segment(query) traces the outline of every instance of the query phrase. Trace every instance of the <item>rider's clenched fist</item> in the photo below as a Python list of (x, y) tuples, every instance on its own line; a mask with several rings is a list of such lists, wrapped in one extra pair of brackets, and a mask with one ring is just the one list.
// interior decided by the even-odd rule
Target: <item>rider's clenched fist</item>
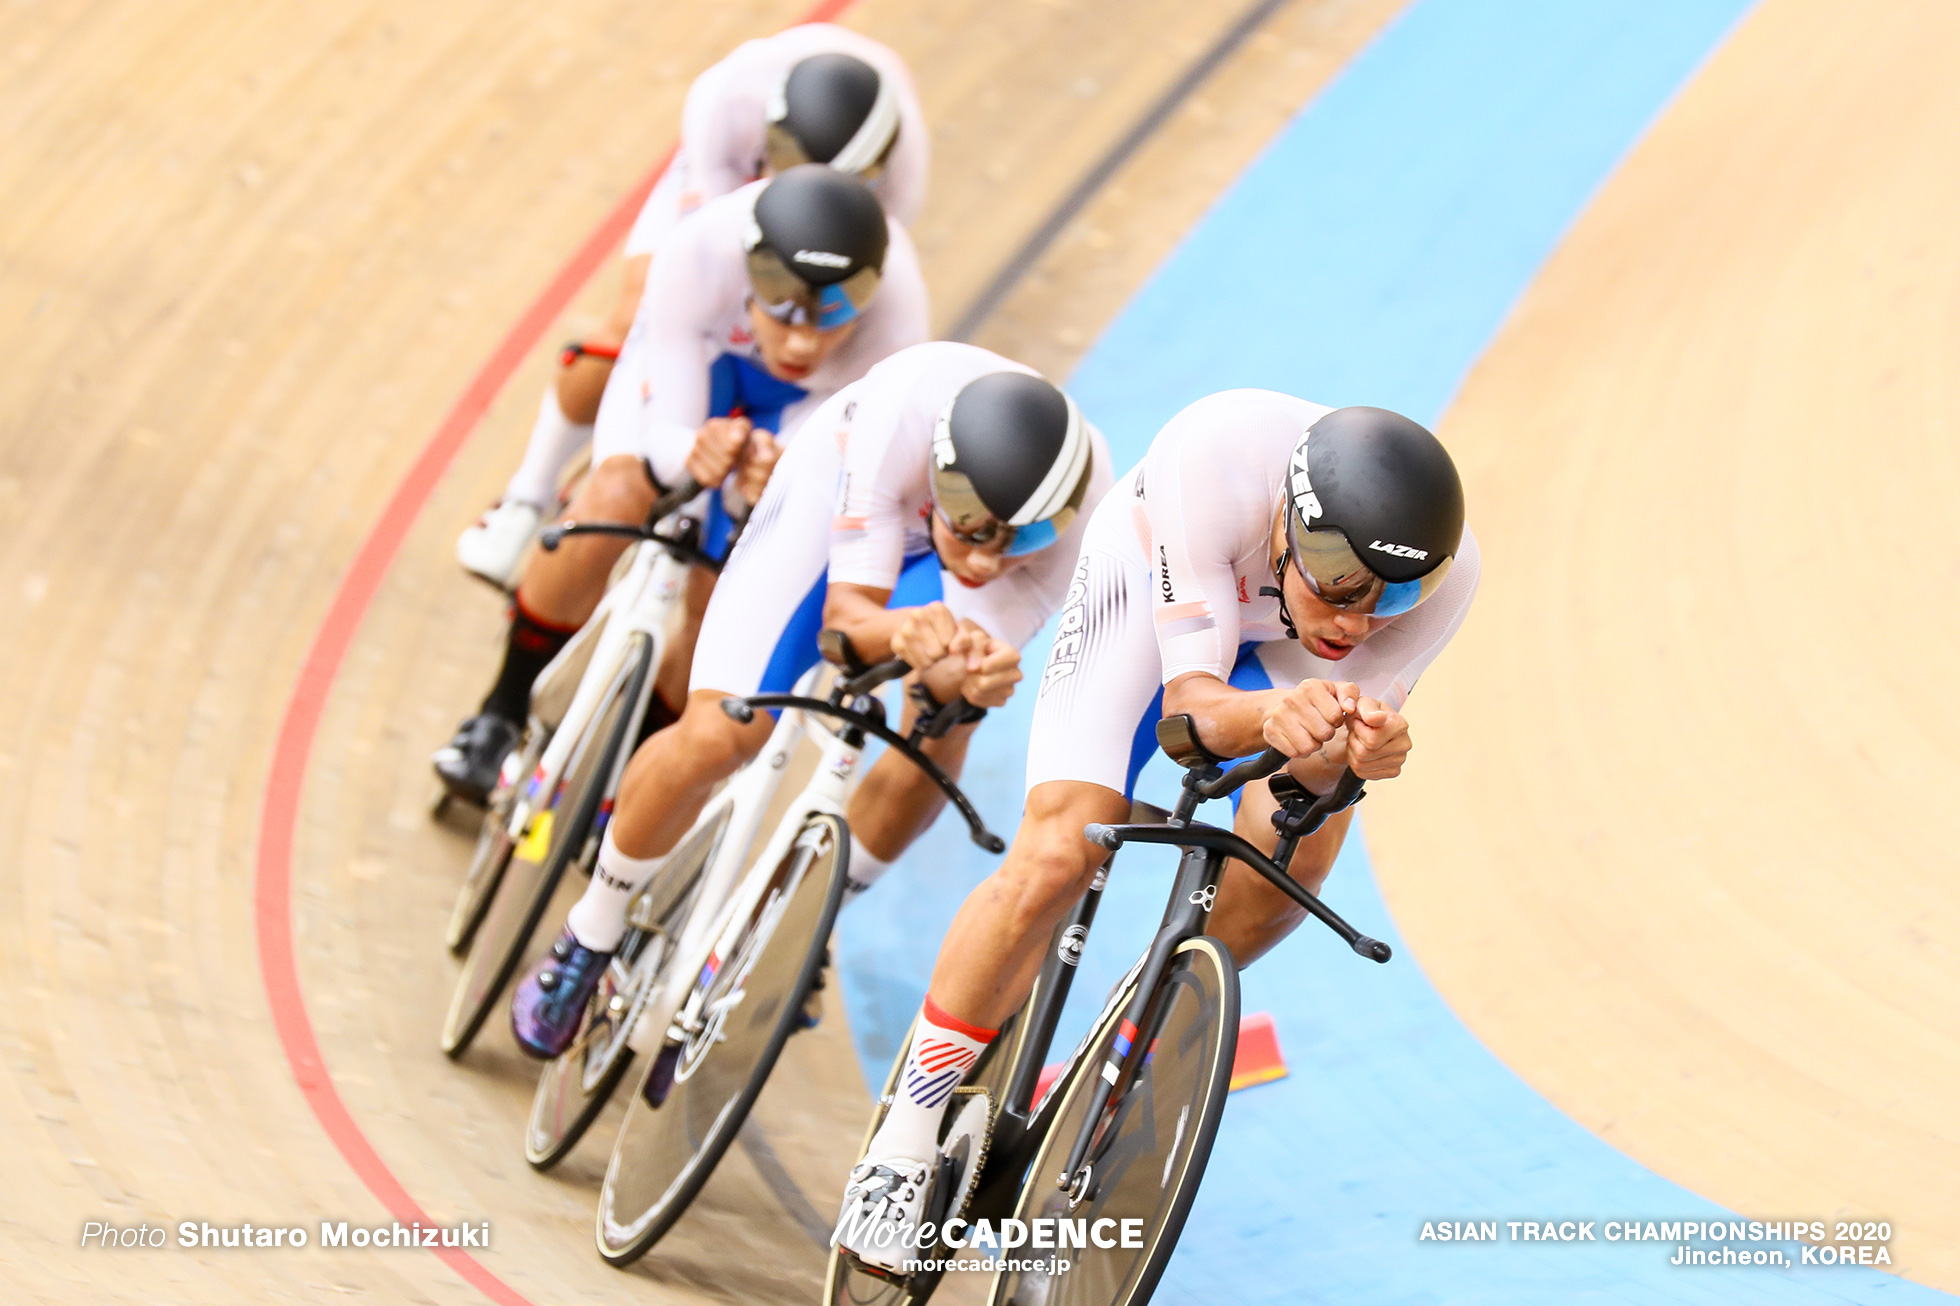
[(1370, 781), (1390, 779), (1399, 776), (1412, 745), (1407, 721), (1403, 716), (1375, 699), (1361, 697), (1347, 717), (1346, 764), (1361, 779)]
[(1309, 679), (1301, 682), (1277, 698), (1268, 708), (1262, 726), (1262, 734), (1268, 745), (1294, 758), (1306, 757), (1318, 751), (1333, 738), (1346, 722), (1348, 713), (1360, 696), (1358, 688), (1354, 683)]
[(702, 487), (718, 486), (728, 475), (748, 444), (752, 427), (747, 417), (717, 417), (708, 419), (699, 429), (685, 463), (687, 474)]
[(768, 431), (758, 428), (751, 432), (740, 458), (735, 483), (736, 493), (752, 507), (758, 503), (783, 449), (783, 445)]
[(926, 670), (948, 656), (952, 642), (960, 630), (960, 623), (942, 601), (907, 610), (891, 640), (893, 655), (903, 660), (916, 669)]
[(993, 636), (975, 623), (969, 620), (961, 622), (961, 629), (949, 648), (950, 656), (961, 659), (964, 673), (957, 692), (974, 706), (988, 708), (1003, 706), (1011, 696), (1015, 686), (1022, 678), (1019, 648)]

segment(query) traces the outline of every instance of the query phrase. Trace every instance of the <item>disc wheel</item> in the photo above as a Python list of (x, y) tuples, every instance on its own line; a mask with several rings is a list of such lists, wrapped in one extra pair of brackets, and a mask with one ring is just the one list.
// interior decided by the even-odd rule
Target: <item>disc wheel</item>
[(805, 998), (817, 974), (843, 892), (848, 858), (848, 834), (840, 817), (810, 815), (774, 871), (738, 941), (708, 980), (699, 1027), (652, 1065), (671, 1058), (672, 1084), (658, 1109), (635, 1091), (617, 1138), (600, 1197), (595, 1232), (599, 1253), (616, 1267), (632, 1263), (653, 1246), (686, 1210), (738, 1133), (799, 1018)]
[[(824, 1301), (831, 1306), (904, 1306), (928, 1299), (942, 1276), (938, 1272), (915, 1274), (902, 1281), (867, 1273), (856, 1260), (831, 1247), (827, 1253)], [(1026, 1007), (1005, 1020), (956, 1093), (986, 1093), (996, 1108), (1005, 1100), (1007, 1081), (1017, 1054)], [(889, 1110), (917, 1027), (916, 1016), (898, 1045), (898, 1054), (892, 1064), (857, 1153), (861, 1160)], [(942, 1126), (942, 1139), (951, 1122), (951, 1114)], [(986, 1179), (976, 1175), (976, 1185)]]
[(1058, 1109), (1022, 1185), (1012, 1216), (1024, 1221), (1065, 1218), (1093, 1223), (1104, 1219), (1141, 1221), (1141, 1246), (1076, 1248), (1040, 1253), (1022, 1247), (1013, 1254), (1021, 1265), (1040, 1262), (1042, 1270), (996, 1271), (990, 1300), (998, 1306), (1131, 1306), (1148, 1301), (1172, 1253), (1203, 1174), (1228, 1090), (1238, 1024), (1239, 992), (1235, 965), (1223, 945), (1206, 936), (1184, 942), (1169, 963), (1139, 1025), (1138, 1043), (1148, 1057), (1125, 1068), (1097, 1122), (1087, 1160), (1091, 1178), (1077, 1203), (1056, 1184), (1091, 1104), (1122, 1023), (1110, 1022), (1074, 1067)]
[(632, 917), (648, 922), (649, 929), (633, 929), (589, 1002), (578, 1034), (568, 1050), (546, 1065), (537, 1085), (526, 1131), (526, 1158), (533, 1167), (547, 1170), (570, 1152), (600, 1113), (634, 1058), (628, 1042), (697, 900), (703, 872), (716, 851), (733, 810), (723, 804), (716, 819), (692, 832), (667, 860), (656, 880), (634, 905)]
[(507, 765), (504, 775), (510, 778), (493, 793), (482, 819), (472, 860), (457, 894), (445, 932), (445, 944), (453, 955), (462, 956), (469, 948), (510, 859), (515, 843), (508, 832), (511, 813), (549, 738), (549, 732), (539, 727), (529, 731), (513, 772)]
[(579, 741), (557, 792), (533, 814), (497, 883), (454, 988), (441, 1039), (442, 1050), (453, 1059), (463, 1055), (530, 950), (532, 938), (567, 866), (585, 856), (598, 812), (615, 785), (651, 668), (651, 642), (644, 634), (636, 635), (585, 736)]

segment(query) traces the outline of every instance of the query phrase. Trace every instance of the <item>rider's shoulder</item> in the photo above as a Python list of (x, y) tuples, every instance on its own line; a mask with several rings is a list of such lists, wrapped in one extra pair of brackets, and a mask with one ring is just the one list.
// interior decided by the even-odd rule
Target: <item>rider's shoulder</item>
[(960, 387), (977, 377), (1003, 371), (1013, 371), (1034, 374), (1033, 369), (983, 347), (955, 341), (938, 340), (917, 343), (892, 353), (871, 368), (865, 380), (875, 385), (921, 390), (944, 391), (947, 399)]
[(1332, 408), (1277, 391), (1253, 388), (1241, 388), (1214, 392), (1184, 407), (1165, 424), (1154, 443), (1169, 451), (1185, 445), (1199, 451), (1216, 449), (1222, 445), (1282, 448), (1288, 454), (1307, 428)]

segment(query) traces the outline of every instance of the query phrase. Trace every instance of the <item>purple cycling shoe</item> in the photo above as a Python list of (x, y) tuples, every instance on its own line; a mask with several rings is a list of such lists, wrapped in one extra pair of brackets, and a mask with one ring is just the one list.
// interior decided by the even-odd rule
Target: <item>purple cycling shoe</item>
[(578, 1031), (586, 1005), (611, 960), (612, 953), (596, 951), (579, 944), (569, 928), (561, 933), (547, 956), (523, 980), (513, 997), (511, 1014), (513, 1034), (521, 1049), (540, 1059), (553, 1059), (564, 1052)]

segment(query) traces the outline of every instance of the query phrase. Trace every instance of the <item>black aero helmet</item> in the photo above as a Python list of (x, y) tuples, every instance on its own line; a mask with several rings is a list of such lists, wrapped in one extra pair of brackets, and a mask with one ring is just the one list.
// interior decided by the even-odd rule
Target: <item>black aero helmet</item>
[(1437, 590), (1450, 569), (1464, 529), (1464, 499), (1460, 478), (1450, 455), (1430, 431), (1404, 416), (1376, 407), (1344, 407), (1324, 415), (1307, 430), (1292, 454), (1283, 506), (1289, 558), (1313, 592), (1331, 605), (1386, 619), (1408, 611)]
[(772, 170), (780, 172), (802, 163), (821, 163), (869, 179), (880, 173), (897, 138), (900, 119), (897, 95), (873, 66), (854, 56), (835, 52), (812, 55), (793, 65), (772, 94), (766, 112), (765, 159)]
[(869, 305), (881, 277), (889, 236), (883, 209), (861, 180), (819, 163), (793, 167), (769, 180), (758, 195), (745, 241), (749, 276), (756, 299), (770, 315), (784, 322), (810, 322), (823, 329), (844, 326)]
[(963, 543), (986, 546), (1006, 531), (1006, 542), (997, 550), (1013, 557), (1045, 547), (1067, 531), (1082, 507), (1092, 477), (1092, 435), (1071, 398), (1043, 378), (1023, 372), (1007, 371), (987, 374), (967, 383), (939, 413), (934, 432), (931, 487), (936, 509)]

